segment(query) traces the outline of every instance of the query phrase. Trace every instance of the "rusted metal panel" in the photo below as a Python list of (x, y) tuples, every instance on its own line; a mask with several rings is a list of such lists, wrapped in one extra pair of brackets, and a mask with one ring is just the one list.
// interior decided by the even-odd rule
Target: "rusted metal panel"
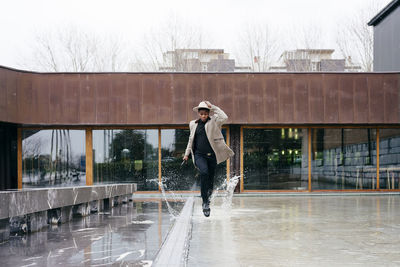
[(279, 120), (279, 99), (278, 80), (276, 75), (270, 75), (272, 76), (263, 77), (263, 83), (265, 83), (264, 100), (263, 98), (264, 108), (264, 122), (267, 123), (277, 123)]
[(148, 124), (156, 124), (158, 121), (158, 109), (156, 101), (158, 78), (156, 75), (145, 75), (143, 78), (143, 86), (142, 109), (142, 122), (144, 122)]
[(69, 124), (79, 124), (79, 101), (80, 95), (79, 97), (80, 87), (80, 75), (69, 74), (65, 74), (64, 76), (63, 109), (63, 121)]
[(18, 109), (17, 114), (18, 121), (25, 123), (32, 123), (36, 120), (35, 116), (32, 116), (36, 110), (33, 106), (32, 97), (32, 74), (28, 73), (21, 73), (18, 75), (17, 88), (17, 105)]
[(383, 123), (384, 121), (384, 105), (383, 82), (383, 76), (378, 74), (374, 75), (369, 75), (367, 76), (369, 91), (369, 104), (370, 102), (369, 111), (369, 122), (372, 123)]
[(6, 71), (1, 71), (0, 69), (0, 121), (8, 121), (7, 110), (7, 76)]
[(126, 74), (117, 74), (110, 77), (111, 81), (110, 100), (109, 113), (110, 123), (115, 124), (126, 124), (127, 120), (127, 83)]
[(289, 77), (291, 76), (283, 76), (278, 79), (279, 100), (279, 121), (284, 121), (288, 123), (294, 123), (294, 103), (293, 84), (293, 80)]
[(323, 79), (321, 79), (321, 75), (309, 74), (307, 76), (309, 83), (309, 101), (310, 121), (313, 123), (323, 123), (324, 121), (324, 96)]
[(64, 112), (69, 112), (67, 111), (63, 111), (63, 104), (64, 98), (63, 100), (64, 83), (63, 74), (58, 74), (60, 75), (49, 75), (49, 98), (50, 103), (49, 108), (50, 112), (49, 117), (49, 124), (63, 124), (64, 118)]
[(249, 86), (248, 91), (249, 89), (248, 95), (249, 95), (248, 99), (249, 111), (249, 121), (253, 122), (254, 123), (263, 123), (264, 121), (264, 107), (263, 102), (264, 96), (265, 84), (260, 76), (261, 75), (249, 75)]
[(142, 75), (128, 75), (127, 78), (127, 124), (138, 124), (142, 123)]
[(324, 111), (325, 109), (324, 118), (324, 122), (327, 123), (337, 123), (339, 120), (339, 102), (338, 98), (339, 92), (339, 75), (335, 74), (325, 74), (324, 77), (324, 92), (325, 96), (324, 101)]
[(232, 75), (226, 74), (220, 74), (222, 75), (218, 75), (217, 88), (218, 96), (217, 101), (211, 103), (220, 107), (227, 114), (228, 118), (227, 124), (231, 119), (231, 117), (235, 117), (234, 110), (234, 100), (235, 96), (234, 85), (232, 77)]
[(23, 72), (0, 67), (0, 120), (23, 124), (64, 125), (185, 125), (197, 116), (191, 109), (202, 100), (208, 100), (222, 108), (229, 117), (228, 123), (237, 124), (376, 124), (399, 123), (399, 73), (254, 73), (142, 73), (62, 73), (48, 74)]
[(398, 118), (399, 108), (399, 101), (398, 96), (399, 98), (398, 91), (398, 80), (396, 76), (394, 75), (389, 75), (385, 76), (383, 81), (384, 101), (384, 122), (387, 123), (394, 123), (399, 122), (399, 116)]
[(202, 82), (202, 78), (200, 74), (196, 75), (191, 76), (193, 78), (188, 80), (188, 104), (187, 108), (188, 116), (189, 120), (197, 119), (197, 114), (191, 109), (194, 107), (198, 105), (200, 101), (204, 100), (208, 100), (209, 99), (204, 99), (203, 92)]
[(202, 100), (207, 100), (211, 102), (212, 103), (218, 103), (218, 97), (217, 82), (219, 78), (217, 74), (202, 74), (202, 85), (203, 95), (203, 99), (199, 100), (198, 103)]
[(293, 118), (294, 116), (294, 121), (298, 122), (302, 122), (306, 123), (310, 121), (309, 108), (310, 108), (309, 103), (309, 87), (308, 76), (306, 75), (297, 75), (294, 80), (293, 78), (294, 102), (294, 111)]
[(88, 74), (80, 74), (80, 86), (79, 109), (79, 117), (81, 125), (86, 123), (84, 122), (92, 122), (96, 121), (96, 91), (95, 89), (96, 85), (95, 76)]
[(235, 119), (236, 123), (248, 123), (249, 121), (249, 114), (248, 91), (248, 75), (246, 74), (240, 74), (232, 76), (234, 89), (234, 98), (233, 100), (234, 106), (232, 114), (233, 114), (233, 118)]
[(99, 124), (108, 124), (113, 122), (111, 121), (110, 120), (110, 94), (111, 84), (110, 75), (112, 74), (100, 74), (96, 76), (96, 123)]
[(355, 77), (354, 82), (354, 121), (366, 122), (370, 122), (368, 120), (368, 104), (369, 106), (368, 99), (368, 93), (367, 78), (362, 76), (358, 77)]
[(6, 70), (6, 79), (7, 90), (6, 94), (7, 98), (7, 121), (12, 122), (19, 122), (17, 115), (17, 109), (18, 111), (17, 102), (17, 84), (19, 73), (18, 73), (14, 71), (10, 71)]
[(172, 85), (173, 83), (173, 102), (172, 100), (173, 106), (173, 118), (175, 123), (178, 124), (188, 124), (187, 90), (188, 81), (189, 77), (187, 75), (183, 74), (178, 74), (173, 76)]
[(34, 74), (32, 78), (32, 87), (33, 95), (32, 99), (33, 105), (33, 110), (36, 119), (32, 122), (48, 123), (49, 119), (49, 108), (50, 104), (49, 93), (49, 80), (47, 75)]
[[(171, 123), (173, 122), (171, 114), (172, 114), (172, 84), (171, 77), (168, 75), (163, 75), (159, 77), (157, 88), (157, 97), (158, 117), (158, 121), (163, 121), (166, 123)], [(200, 84), (199, 82), (199, 86), (200, 88)]]
[(233, 100), (234, 106), (232, 107), (235, 120), (239, 123), (248, 123), (249, 121), (249, 89), (248, 74), (239, 74), (241, 75), (236, 75), (232, 77), (234, 81), (234, 96)]
[(339, 119), (338, 123), (353, 123), (354, 121), (354, 105), (353, 101), (354, 93), (354, 87), (353, 78), (354, 77), (345, 75), (346, 76), (341, 76), (339, 79)]

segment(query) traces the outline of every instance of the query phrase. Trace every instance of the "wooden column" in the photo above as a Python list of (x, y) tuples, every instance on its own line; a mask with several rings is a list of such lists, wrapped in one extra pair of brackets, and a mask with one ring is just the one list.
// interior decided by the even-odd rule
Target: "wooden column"
[(244, 174), (243, 153), (244, 146), (243, 141), (243, 126), (241, 126), (240, 131), (240, 192), (243, 192), (244, 190)]
[[(227, 178), (226, 178), (229, 183), (230, 177), (230, 159), (228, 158), (226, 166), (226, 172)], [(226, 141), (228, 146), (230, 146), (230, 130), (228, 126), (226, 129)]]
[(160, 184), (162, 181), (162, 176), (161, 159), (161, 130), (159, 127), (158, 132), (158, 175), (159, 183), (158, 187), (160, 192), (161, 192), (161, 188)]
[(87, 130), (86, 128), (86, 185), (93, 185), (93, 146), (92, 129), (88, 128)]
[(380, 188), (380, 184), (379, 169), (380, 165), (379, 154), (380, 154), (379, 147), (380, 149), (379, 144), (380, 140), (379, 129), (376, 129), (376, 158), (377, 156), (376, 163), (376, 183), (377, 181), (376, 189), (379, 190)]
[(311, 128), (308, 128), (308, 191), (310, 192), (312, 191), (312, 187), (311, 180), (312, 182), (311, 175), (311, 152), (312, 154), (311, 147), (311, 135), (312, 133)]
[(23, 129), (19, 128), (17, 130), (17, 181), (18, 189), (22, 189), (22, 149), (22, 130)]

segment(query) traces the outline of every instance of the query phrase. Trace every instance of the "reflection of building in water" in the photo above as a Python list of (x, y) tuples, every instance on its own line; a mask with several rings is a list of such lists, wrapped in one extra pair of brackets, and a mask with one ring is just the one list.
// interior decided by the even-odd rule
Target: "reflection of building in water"
[[(57, 266), (61, 261), (68, 266), (81, 266), (84, 256), (86, 264), (91, 265), (101, 264), (112, 265), (119, 256), (127, 252), (136, 252), (125, 256), (124, 261), (134, 264), (141, 260), (154, 260), (171, 227), (174, 222), (171, 218), (165, 203), (160, 199), (148, 199), (144, 200), (136, 199), (133, 203), (129, 202), (126, 209), (113, 209), (111, 214), (99, 214), (91, 217), (75, 218), (72, 223), (57, 225), (51, 225), (40, 231), (23, 236), (15, 236), (8, 241), (0, 243), (0, 254), (3, 266), (13, 266), (17, 262), (29, 262), (33, 266)], [(179, 212), (184, 203), (170, 200), (169, 205)], [(49, 255), (57, 255), (57, 257), (46, 257)]]

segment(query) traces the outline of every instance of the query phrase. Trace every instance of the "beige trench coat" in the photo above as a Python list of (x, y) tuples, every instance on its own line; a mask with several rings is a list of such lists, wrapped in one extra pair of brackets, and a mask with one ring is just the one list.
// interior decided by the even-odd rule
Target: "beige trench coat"
[[(234, 155), (234, 153), (226, 144), (223, 136), (221, 130), (221, 126), (227, 121), (228, 117), (220, 108), (214, 105), (211, 105), (211, 109), (214, 113), (214, 115), (210, 116), (210, 120), (205, 124), (205, 131), (210, 144), (216, 156), (217, 164), (223, 162)], [(194, 156), (192, 147), (196, 130), (198, 123), (195, 122), (198, 120), (192, 120), (189, 124), (190, 130), (190, 134), (188, 144), (185, 152), (185, 156), (192, 155), (193, 163), (195, 164), (194, 160)]]

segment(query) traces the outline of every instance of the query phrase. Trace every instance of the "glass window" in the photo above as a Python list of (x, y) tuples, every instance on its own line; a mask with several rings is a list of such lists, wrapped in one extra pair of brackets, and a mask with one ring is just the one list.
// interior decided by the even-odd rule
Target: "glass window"
[(76, 186), (81, 186), (86, 185), (86, 175), (85, 166), (86, 168), (85, 134), (84, 130), (53, 129), (45, 130), (24, 130), (22, 132), (22, 184), (23, 188), (36, 187)]
[[(200, 182), (198, 173), (194, 167), (192, 159), (190, 158), (187, 165), (181, 166), (182, 161), (187, 145), (190, 133), (190, 129), (163, 129), (161, 132), (161, 150), (162, 158), (161, 162), (163, 183), (166, 191), (173, 190), (200, 190)], [(226, 162), (217, 165), (215, 177), (214, 188), (218, 188), (226, 180)], [(222, 132), (226, 140), (226, 129), (223, 129)]]
[(93, 130), (93, 181), (95, 184), (112, 183), (137, 183), (138, 191), (153, 190), (158, 190), (158, 129), (152, 129), (143, 130), (135, 129), (114, 129), (112, 130)]
[(379, 136), (380, 136), (379, 153), (380, 183), (380, 189), (400, 189), (399, 179), (400, 171), (400, 129), (380, 129)]
[(307, 153), (307, 129), (292, 128), (272, 129), (257, 129), (243, 128), (243, 146), (244, 190), (307, 190), (308, 186)]
[(357, 190), (368, 189), (376, 189), (376, 129), (349, 129), (343, 128), (339, 129), (325, 128), (319, 129), (312, 129), (312, 190), (324, 189), (329, 190), (336, 189), (340, 190), (349, 189)]

